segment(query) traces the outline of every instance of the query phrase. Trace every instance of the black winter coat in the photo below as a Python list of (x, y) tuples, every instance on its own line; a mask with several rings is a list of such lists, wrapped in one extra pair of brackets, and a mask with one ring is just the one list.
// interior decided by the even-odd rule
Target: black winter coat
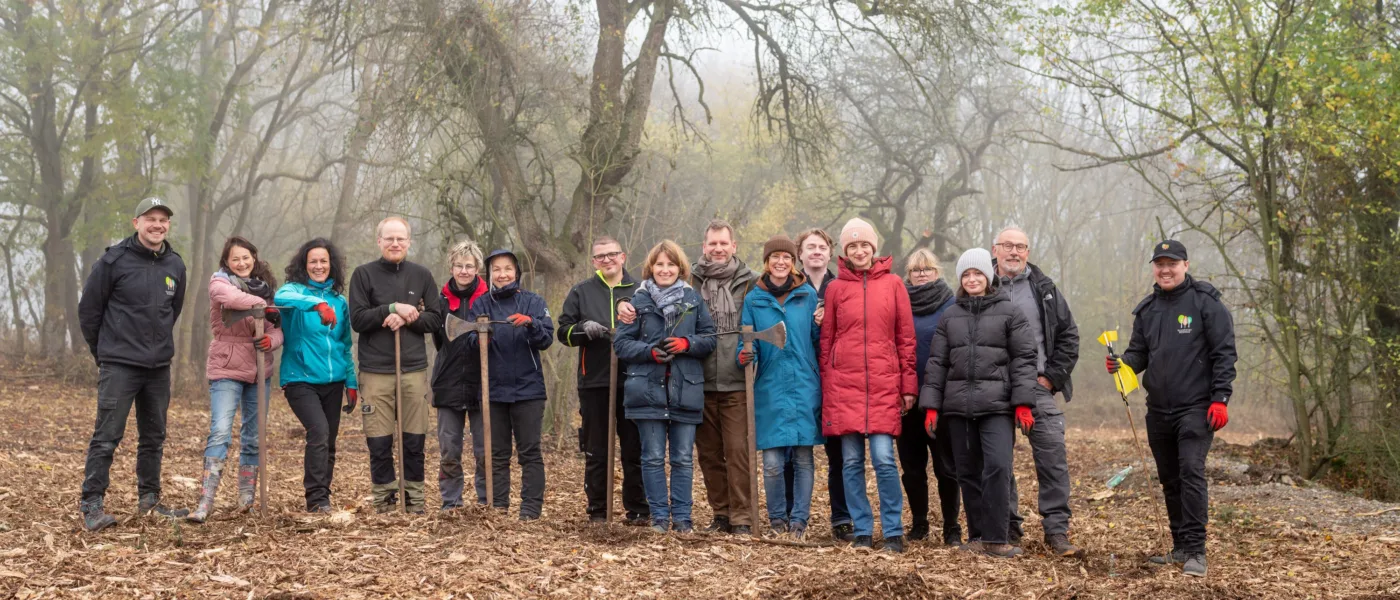
[(1228, 403), (1236, 374), (1235, 365), (1237, 360), (1232, 317), (1220, 299), (1222, 294), (1209, 283), (1195, 280), (1188, 275), (1183, 283), (1171, 291), (1163, 291), (1158, 287), (1134, 309), (1135, 321), (1128, 349), (1120, 358), (1142, 376), (1142, 387), (1146, 390), (1148, 410), (1169, 413), (1207, 405), (1212, 402)]
[(1036, 265), (1027, 263), (1028, 277), (1038, 299), (1039, 314), (1035, 316), (1027, 315), (1031, 319), (1039, 318), (1039, 322), (1032, 322), (1032, 326), (1040, 326), (1044, 334), (1046, 358), (1045, 376), (1052, 381), (1053, 391), (1062, 393), (1066, 402), (1072, 401), (1073, 388), (1071, 374), (1078, 360), (1080, 339), (1075, 321), (1065, 298), (1052, 279), (1044, 274)]
[[(467, 334), (449, 342), (445, 336), (446, 314), (468, 321), (471, 307), (484, 296), (489, 283), (478, 276), (475, 293), (471, 297), (458, 300), (457, 310), (452, 310), (445, 286), (440, 302), (445, 314), (444, 327), (433, 333), (433, 340), (437, 351), (431, 379), (432, 403), (434, 407), (458, 410), (474, 410), (479, 406), (480, 366), (479, 349), (470, 345)], [(477, 387), (476, 391), (471, 391), (472, 386)]]
[(590, 320), (611, 328), (616, 328), (616, 308), (618, 303), (632, 298), (639, 283), (625, 270), (621, 280), (616, 287), (609, 286), (599, 272), (575, 285), (566, 296), (557, 324), (557, 339), (568, 347), (578, 347), (578, 389), (608, 388), (611, 371), (612, 339), (607, 337), (590, 340), (578, 324)]
[(971, 418), (1012, 413), (1014, 406), (1034, 406), (1037, 380), (1035, 335), (1031, 323), (1002, 290), (997, 290), (990, 296), (958, 298), (955, 305), (944, 313), (933, 339), (919, 404), (922, 408), (940, 410), (940, 417), (947, 415)]
[(97, 363), (112, 362), (147, 368), (162, 367), (170, 365), (174, 352), (173, 327), (181, 312), (186, 288), (186, 266), (167, 241), (159, 253), (146, 249), (134, 235), (110, 247), (94, 265), (85, 283), (79, 302), (79, 317), (82, 333)]

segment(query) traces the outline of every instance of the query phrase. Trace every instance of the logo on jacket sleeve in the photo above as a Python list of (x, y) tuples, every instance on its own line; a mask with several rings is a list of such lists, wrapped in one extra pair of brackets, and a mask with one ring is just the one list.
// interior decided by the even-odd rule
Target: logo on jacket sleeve
[(1190, 333), (1193, 321), (1193, 317), (1186, 315), (1178, 315), (1177, 320), (1179, 327), (1178, 333)]

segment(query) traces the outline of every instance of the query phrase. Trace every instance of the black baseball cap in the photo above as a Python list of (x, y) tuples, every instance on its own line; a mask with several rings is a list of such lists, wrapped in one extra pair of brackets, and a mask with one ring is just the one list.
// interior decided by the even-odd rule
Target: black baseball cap
[(1159, 258), (1165, 257), (1180, 260), (1189, 260), (1186, 248), (1181, 242), (1174, 240), (1165, 240), (1155, 245), (1153, 254), (1149, 262), (1154, 262)]

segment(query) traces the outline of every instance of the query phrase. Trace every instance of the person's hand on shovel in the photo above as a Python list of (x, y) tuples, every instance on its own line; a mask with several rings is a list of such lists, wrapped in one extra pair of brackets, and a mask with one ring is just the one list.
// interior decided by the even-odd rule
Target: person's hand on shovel
[(596, 340), (601, 338), (605, 338), (611, 335), (610, 329), (598, 322), (590, 320), (586, 320), (578, 325), (585, 335), (591, 340)]
[(746, 349), (740, 351), (738, 355), (738, 361), (741, 366), (747, 366), (755, 360), (755, 353), (751, 350)]
[(257, 349), (263, 352), (272, 352), (272, 339), (268, 336), (264, 335), (254, 338), (254, 344)]
[(407, 320), (395, 313), (387, 316), (381, 325), (393, 331), (397, 331), (405, 325), (407, 324)]
[(357, 390), (352, 388), (346, 388), (347, 402), (343, 408), (343, 412), (348, 415), (353, 412), (358, 402)]

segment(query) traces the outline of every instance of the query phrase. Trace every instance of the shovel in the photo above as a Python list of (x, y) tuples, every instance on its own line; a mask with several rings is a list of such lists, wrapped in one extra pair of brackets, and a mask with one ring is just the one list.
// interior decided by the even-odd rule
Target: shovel
[[(258, 407), (257, 416), (257, 433), (261, 451), (258, 467), (258, 509), (260, 517), (266, 518), (268, 477), (266, 468), (270, 458), (270, 450), (266, 435), (266, 417), (269, 408), (267, 394), (264, 352), (254, 343), (256, 368), (256, 390)], [(269, 306), (262, 308), (252, 308), (239, 310), (221, 309), (221, 319), (226, 329), (245, 318), (252, 317), (254, 322), (255, 339), (263, 337), (265, 332), (265, 322), (266, 308), (283, 310), (288, 307)]]
[(494, 500), (492, 442), (489, 390), (489, 344), (492, 326), (498, 324), (511, 324), (507, 321), (491, 321), (486, 315), (480, 315), (475, 322), (467, 321), (448, 313), (445, 324), (445, 333), (449, 342), (466, 333), (477, 332), (479, 336), (481, 382), (481, 403), (483, 427), (483, 445), (487, 506), (494, 506)]

